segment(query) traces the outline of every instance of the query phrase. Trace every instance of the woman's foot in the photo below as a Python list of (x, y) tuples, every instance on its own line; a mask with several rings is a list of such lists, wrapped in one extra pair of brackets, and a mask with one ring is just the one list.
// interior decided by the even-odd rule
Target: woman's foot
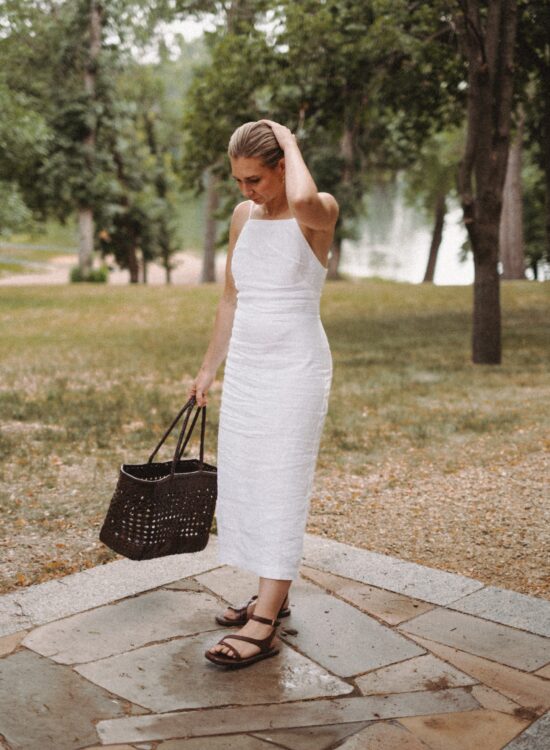
[[(229, 620), (240, 620), (240, 614), (232, 609), (228, 608), (223, 612), (223, 617)], [(247, 610), (247, 617), (249, 618), (254, 612), (256, 601), (249, 603)]]
[[(227, 608), (223, 614), (223, 618), (230, 620), (240, 620), (240, 615), (235, 610)], [(250, 615), (254, 613), (255, 609), (256, 601), (253, 601), (248, 605), (247, 610), (247, 617), (250, 618)], [(288, 593), (280, 609), (285, 609), (289, 607)], [(246, 632), (245, 635), (249, 635)]]
[[(263, 639), (268, 637), (273, 630), (273, 626), (253, 620), (249, 620), (243, 627), (238, 630), (235, 634), (251, 637), (257, 639)], [(260, 653), (260, 649), (257, 645), (237, 639), (233, 639), (230, 635), (225, 638), (238, 652), (243, 659)], [(209, 649), (209, 653), (219, 653), (231, 655), (231, 650), (224, 644), (217, 643)], [(280, 646), (280, 639), (275, 636), (271, 642), (270, 646)]]

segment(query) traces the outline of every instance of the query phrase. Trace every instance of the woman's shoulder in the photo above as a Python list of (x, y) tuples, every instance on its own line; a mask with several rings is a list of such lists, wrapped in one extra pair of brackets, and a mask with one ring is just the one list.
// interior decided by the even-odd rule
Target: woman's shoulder
[(248, 219), (251, 201), (246, 200), (240, 202), (234, 207), (230, 223), (229, 232), (230, 242), (235, 243)]
[(252, 201), (250, 200), (245, 200), (240, 202), (233, 208), (233, 215), (236, 219), (240, 219), (241, 217), (246, 218), (248, 215), (251, 207)]
[(247, 200), (240, 202), (234, 207), (230, 224), (231, 229), (238, 235), (246, 222), (249, 215), (251, 201)]

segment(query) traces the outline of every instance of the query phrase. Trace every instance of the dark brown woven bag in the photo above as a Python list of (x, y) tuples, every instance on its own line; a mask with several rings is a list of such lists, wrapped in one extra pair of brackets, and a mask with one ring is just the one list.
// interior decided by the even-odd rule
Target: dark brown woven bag
[[(204, 462), (204, 447), (206, 406), (198, 407), (188, 433), (184, 439), (188, 421), (196, 401), (193, 395), (178, 414), (152, 453), (146, 464), (123, 464), (120, 468), (118, 482), (99, 536), (101, 541), (116, 552), (133, 560), (142, 560), (174, 554), (196, 552), (206, 548), (214, 514), (217, 495), (217, 468)], [(153, 463), (154, 456), (184, 413), (185, 415), (173, 459), (162, 463)], [(181, 459), (201, 410), (202, 414), (200, 445), (200, 459)]]

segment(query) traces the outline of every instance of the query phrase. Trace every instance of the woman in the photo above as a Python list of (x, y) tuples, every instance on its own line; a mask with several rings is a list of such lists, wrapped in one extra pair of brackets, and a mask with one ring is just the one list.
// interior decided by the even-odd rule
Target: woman
[(242, 667), (279, 653), (278, 618), (290, 615), (288, 593), (292, 580), (298, 576), (313, 477), (332, 378), (332, 357), (319, 314), (319, 302), (327, 270), (327, 260), (339, 211), (337, 202), (329, 193), (319, 193), (302, 157), (294, 135), (284, 126), (266, 119), (245, 123), (232, 134), (228, 148), (233, 177), (246, 200), (235, 207), (231, 220), (224, 292), (218, 305), (212, 337), (200, 370), (188, 393), (201, 406), (207, 404), (207, 392), (221, 363), (227, 355), (220, 408), (218, 440), (218, 478), (217, 521), (220, 562), (252, 571), (259, 576), (258, 594), (241, 608), (231, 607), (216, 621), (224, 626), (243, 625), (236, 634), (228, 635), (204, 653), (207, 659), (221, 666)]

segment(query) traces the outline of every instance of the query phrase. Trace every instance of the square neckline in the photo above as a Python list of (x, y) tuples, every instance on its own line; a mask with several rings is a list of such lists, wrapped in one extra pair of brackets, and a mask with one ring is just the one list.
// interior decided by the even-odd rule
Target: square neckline
[(291, 217), (286, 219), (262, 219), (252, 218), (251, 215), (254, 206), (254, 202), (252, 200), (252, 205), (249, 211), (247, 221), (267, 222), (288, 221), (295, 221), (297, 225), (299, 233), (304, 241), (311, 252), (314, 258), (317, 262), (320, 268), (324, 271), (328, 272), (328, 266), (323, 265), (323, 264), (317, 256), (303, 232), (300, 227), (299, 223), (295, 217)]

